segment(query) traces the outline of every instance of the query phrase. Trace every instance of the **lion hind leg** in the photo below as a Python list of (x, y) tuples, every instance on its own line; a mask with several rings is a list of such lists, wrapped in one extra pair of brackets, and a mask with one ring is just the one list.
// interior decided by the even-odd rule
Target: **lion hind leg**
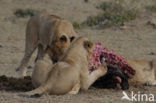
[(40, 43), (38, 46), (38, 51), (37, 56), (35, 60), (35, 62), (38, 60), (42, 59), (44, 56), (44, 50), (42, 45)]
[(29, 52), (26, 52), (20, 64), (20, 65), (16, 70), (16, 71), (20, 71), (20, 75), (23, 77), (26, 76), (26, 72), (27, 70), (26, 66), (27, 66), (30, 58), (32, 54), (36, 48), (31, 49)]
[(35, 50), (37, 48), (38, 42), (38, 35), (37, 37), (38, 33), (37, 28), (38, 28), (35, 24), (32, 19), (30, 19), (27, 25), (26, 32), (26, 36), (25, 49), (25, 53), (23, 58), (20, 64), (20, 65), (16, 70), (16, 71), (20, 71), (20, 75), (21, 75), (23, 76), (21, 77), (26, 76), (26, 72), (27, 70), (26, 66), (27, 66), (32, 54)]
[(19, 71), (21, 76), (23, 77), (27, 75), (26, 74), (27, 68), (26, 68), (31, 57), (33, 53), (37, 47), (38, 44), (37, 41), (33, 42), (30, 40), (31, 41), (26, 40), (25, 53), (23, 59), (21, 61), (20, 66), (15, 70), (18, 71)]
[(17, 95), (23, 97), (32, 98), (41, 97), (44, 93), (47, 94), (45, 91), (45, 88), (42, 86), (40, 86), (40, 87), (31, 91), (27, 92), (26, 92), (23, 94), (22, 94)]

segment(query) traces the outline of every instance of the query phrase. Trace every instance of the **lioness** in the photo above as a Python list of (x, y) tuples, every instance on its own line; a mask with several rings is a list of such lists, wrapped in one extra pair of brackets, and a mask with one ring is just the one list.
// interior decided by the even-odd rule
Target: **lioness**
[(143, 60), (128, 60), (128, 62), (133, 68), (136, 72), (136, 73), (133, 78), (129, 80), (130, 85), (134, 85), (132, 84), (138, 85), (143, 84), (152, 85), (156, 85), (156, 60), (151, 61)]
[[(69, 47), (61, 59), (53, 66), (48, 74), (48, 78), (47, 79), (41, 86), (36, 89), (29, 92), (26, 92), (23, 96), (21, 93), (21, 96), (32, 97), (37, 95), (35, 94), (55, 94), (59, 95), (61, 94), (65, 94), (71, 91), (75, 86), (80, 88), (83, 90), (87, 90), (90, 85), (98, 78), (106, 73), (106, 66), (102, 66), (102, 68), (96, 70), (90, 73), (89, 74), (88, 65), (88, 61), (90, 58), (92, 54), (93, 43), (91, 42), (86, 38), (82, 37), (78, 37), (78, 38), (73, 41), (73, 42)], [(80, 83), (80, 87), (76, 85)]]
[(37, 15), (32, 17), (28, 22), (26, 30), (26, 38), (25, 49), (25, 53), (20, 65), (16, 70), (21, 72), (22, 76), (26, 76), (26, 70), (28, 70), (24, 67), (26, 67), (31, 56), (37, 47), (38, 48), (38, 52), (36, 60), (38, 59), (42, 59), (44, 55), (44, 52), (48, 45), (51, 49), (51, 52), (49, 52), (51, 59), (54, 63), (58, 61), (58, 60), (62, 55), (66, 49), (70, 44), (70, 43), (77, 35), (74, 30), (72, 24), (67, 21), (62, 19), (59, 17), (54, 15), (50, 15), (46, 13), (41, 13)]
[[(134, 69), (136, 73), (135, 74), (133, 77), (134, 78), (128, 79), (128, 81), (130, 86), (137, 85), (146, 85), (155, 86), (156, 84), (156, 60), (151, 61), (145, 60), (127, 60), (128, 64)], [(110, 83), (110, 80), (114, 79), (113, 76), (117, 76), (115, 75), (108, 75), (108, 78), (105, 77), (104, 79), (104, 77), (100, 78), (100, 80), (96, 83), (102, 83), (102, 87), (104, 87), (109, 88), (110, 86), (108, 85), (112, 85), (108, 83)], [(122, 85), (122, 89), (129, 89), (127, 88), (127, 84), (124, 80), (124, 79), (121, 78), (122, 76), (117, 75), (119, 78), (118, 78), (120, 82), (117, 83), (123, 84)], [(112, 71), (118, 70), (116, 69), (120, 70), (118, 68), (114, 68), (113, 66)], [(124, 73), (122, 72), (119, 74), (124, 75)], [(117, 85), (113, 85), (110, 87), (114, 87), (113, 88)], [(108, 70), (109, 72), (109, 68), (108, 66)], [(106, 76), (108, 74), (107, 72)]]

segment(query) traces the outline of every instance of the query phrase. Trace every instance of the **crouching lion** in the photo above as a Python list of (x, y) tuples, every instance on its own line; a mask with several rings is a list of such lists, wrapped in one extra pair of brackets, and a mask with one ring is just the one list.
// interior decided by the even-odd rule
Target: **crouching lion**
[(136, 73), (133, 78), (129, 80), (130, 85), (140, 85), (144, 84), (149, 85), (156, 85), (156, 60), (151, 61), (143, 60), (128, 60), (128, 62), (133, 68), (136, 72)]
[(73, 42), (69, 47), (61, 59), (53, 66), (51, 68), (50, 72), (48, 73), (48, 77), (44, 83), (39, 87), (34, 90), (27, 92), (24, 94), (20, 94), (20, 96), (28, 97), (39, 96), (43, 94), (57, 94), (55, 95), (65, 94), (71, 92), (72, 89), (79, 91), (79, 89), (86, 90), (87, 90), (92, 83), (98, 78), (106, 73), (106, 66), (102, 66), (102, 68), (96, 70), (90, 73), (89, 74), (88, 65), (88, 61), (90, 58), (92, 54), (93, 43), (91, 42), (86, 38), (82, 37), (78, 37), (78, 38), (73, 41)]
[(27, 71), (26, 67), (31, 56), (37, 47), (38, 49), (38, 51), (36, 60), (41, 59), (43, 58), (45, 50), (47, 47), (48, 45), (51, 50), (51, 52), (49, 52), (49, 55), (54, 63), (58, 61), (58, 60), (64, 53), (64, 52), (66, 49), (70, 44), (70, 43), (77, 35), (74, 30), (72, 24), (67, 21), (62, 19), (59, 17), (54, 15), (50, 15), (46, 13), (40, 13), (40, 14), (33, 16), (28, 22), (26, 30), (26, 38), (25, 49), (25, 53), (20, 65), (16, 70), (16, 71), (20, 71), (20, 72), (22, 76), (26, 76), (26, 71)]
[(114, 66), (110, 67), (110, 66), (108, 67), (107, 74), (102, 77), (97, 81), (94, 84), (94, 86), (102, 88), (114, 88), (118, 85), (114, 85), (114, 80), (115, 78), (113, 77), (117, 77), (117, 81), (116, 79), (115, 83), (119, 83), (120, 84), (122, 89), (125, 90), (123, 89), (128, 89), (130, 84), (130, 86), (139, 85), (137, 86), (141, 85), (154, 86), (156, 85), (156, 60), (149, 61), (147, 60), (127, 60), (127, 62), (135, 71), (136, 72), (134, 76), (130, 79), (127, 78), (127, 77), (118, 67)]

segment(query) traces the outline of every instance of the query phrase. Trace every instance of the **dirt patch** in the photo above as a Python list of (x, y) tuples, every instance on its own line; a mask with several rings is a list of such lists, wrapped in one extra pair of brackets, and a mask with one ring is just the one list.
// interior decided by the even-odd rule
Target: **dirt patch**
[(21, 92), (25, 91), (29, 91), (33, 89), (34, 89), (34, 88), (31, 82), (31, 77), (29, 76), (23, 77), (25, 78), (20, 78), (8, 77), (4, 75), (3, 75), (1, 76), (0, 77), (0, 90), (11, 91), (23, 91)]
[[(10, 91), (13, 92), (11, 91), (16, 92), (21, 92), (30, 91), (34, 89), (35, 89), (33, 85), (32, 84), (31, 80), (32, 80), (30, 76), (25, 76), (27, 77), (21, 78), (9, 77), (5, 75), (1, 75), (3, 76), (0, 76), (0, 90)], [(108, 80), (104, 82), (104, 81), (103, 79), (102, 84), (100, 80), (94, 83), (91, 88), (97, 89), (100, 88), (102, 89), (107, 88), (107, 89), (114, 88), (114, 89), (118, 87), (117, 86), (115, 83), (113, 85), (112, 81), (113, 83), (112, 78), (110, 81)]]

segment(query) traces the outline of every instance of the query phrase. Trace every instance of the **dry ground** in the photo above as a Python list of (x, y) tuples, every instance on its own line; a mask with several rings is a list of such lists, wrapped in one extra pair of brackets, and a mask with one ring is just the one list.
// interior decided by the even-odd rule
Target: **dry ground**
[[(50, 13), (60, 16), (72, 22), (76, 21), (80, 23), (86, 19), (90, 15), (95, 15), (102, 12), (94, 7), (102, 1), (107, 1), (105, 0), (87, 0), (90, 2), (86, 3), (82, 0), (0, 0), (0, 75), (5, 75), (9, 76), (18, 77), (18, 75), (15, 71), (15, 69), (19, 64), (24, 54), (25, 31), (26, 25), (28, 18), (18, 18), (13, 15), (13, 12), (18, 8), (30, 8), (42, 11), (46, 10)], [(85, 35), (90, 39), (95, 42), (102, 42), (104, 47), (108, 47), (119, 53), (119, 54), (131, 59), (146, 59), (151, 60), (156, 58), (156, 30), (152, 26), (145, 24), (149, 21), (156, 22), (156, 13), (147, 12), (144, 8), (144, 5), (152, 4), (155, 0), (137, 0), (136, 6), (141, 10), (140, 14), (135, 20), (125, 23), (126, 28), (122, 29), (118, 27), (113, 27), (105, 29), (101, 29), (83, 28), (76, 31), (81, 35)], [(44, 96), (40, 98), (36, 99), (32, 98), (28, 99), (17, 96), (18, 92), (12, 92), (0, 91), (0, 103), (32, 103), (36, 102), (45, 103), (116, 103), (128, 103), (128, 101), (121, 101), (122, 94), (122, 90), (90, 89), (89, 91), (77, 94), (78, 95), (50, 96)], [(151, 93), (156, 95), (156, 87), (146, 87), (132, 87), (125, 92), (130, 93), (131, 89), (137, 94), (139, 90), (142, 93)], [(29, 64), (32, 65), (35, 57), (34, 54)], [(30, 76), (32, 69), (30, 68), (28, 72)]]

